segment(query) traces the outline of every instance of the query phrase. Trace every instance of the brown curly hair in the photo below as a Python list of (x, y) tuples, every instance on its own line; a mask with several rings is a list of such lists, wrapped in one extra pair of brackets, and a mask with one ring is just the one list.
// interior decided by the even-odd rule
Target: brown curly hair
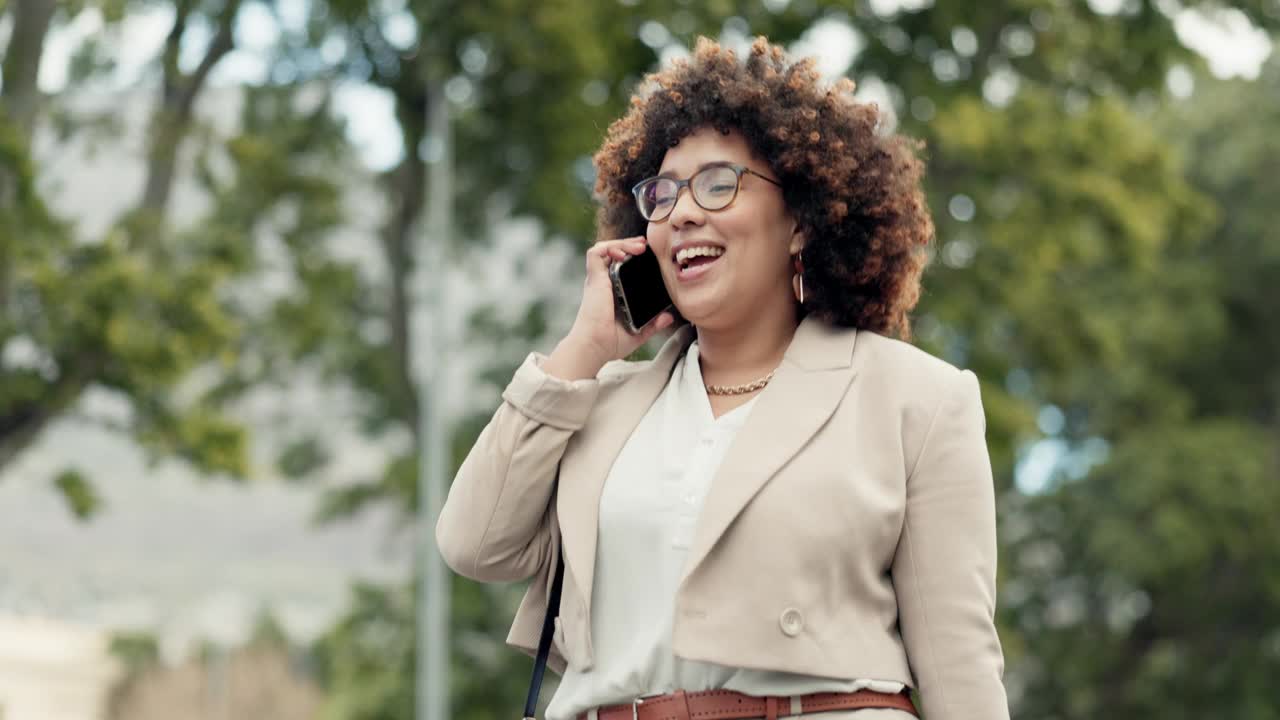
[(854, 82), (844, 78), (829, 86), (822, 82), (812, 59), (791, 60), (781, 48), (758, 36), (745, 63), (739, 63), (735, 53), (704, 37), (698, 39), (693, 57), (646, 76), (626, 115), (612, 123), (595, 157), (598, 236), (603, 239), (643, 235), (647, 224), (635, 207), (631, 187), (658, 172), (666, 151), (699, 127), (740, 131), (755, 154), (767, 161), (782, 182), (784, 199), (808, 239), (801, 253), (806, 300), (802, 311), (831, 323), (910, 339), (910, 313), (919, 299), (921, 275), (935, 231), (921, 188), (924, 166), (916, 153), (923, 144), (901, 136), (878, 133), (880, 114), (876, 105), (853, 101)]

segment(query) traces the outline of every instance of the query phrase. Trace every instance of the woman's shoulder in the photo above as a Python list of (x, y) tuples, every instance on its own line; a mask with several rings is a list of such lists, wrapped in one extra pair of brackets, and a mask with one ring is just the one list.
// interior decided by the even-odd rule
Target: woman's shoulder
[(881, 412), (900, 418), (904, 432), (915, 438), (908, 444), (923, 440), (919, 432), (930, 427), (944, 406), (981, 408), (981, 392), (975, 374), (909, 343), (867, 331), (859, 331), (854, 354), (854, 363), (859, 379), (869, 381), (860, 384), (862, 399), (873, 404)]
[(859, 372), (872, 373), (889, 381), (894, 386), (932, 396), (938, 392), (955, 386), (965, 370), (910, 343), (866, 330), (859, 330), (855, 344), (853, 362)]

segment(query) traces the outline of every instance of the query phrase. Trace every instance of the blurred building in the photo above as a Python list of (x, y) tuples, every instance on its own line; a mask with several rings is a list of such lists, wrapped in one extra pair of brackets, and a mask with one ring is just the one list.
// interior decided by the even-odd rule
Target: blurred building
[(58, 620), (0, 613), (0, 717), (4, 720), (105, 720), (105, 704), (110, 689), (120, 674), (120, 669), (107, 653), (108, 634), (99, 629)]

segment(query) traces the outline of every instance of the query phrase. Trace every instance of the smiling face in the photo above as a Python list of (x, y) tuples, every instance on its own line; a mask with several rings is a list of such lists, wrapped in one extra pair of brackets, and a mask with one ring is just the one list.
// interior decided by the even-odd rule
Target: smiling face
[[(778, 186), (749, 172), (742, 174), (739, 192), (729, 207), (713, 211), (704, 210), (693, 199), (688, 188), (682, 190), (669, 217), (648, 224), (646, 236), (659, 261), (668, 290), (679, 313), (699, 328), (726, 328), (748, 321), (766, 308), (794, 307), (791, 279), (793, 272), (790, 256), (799, 251), (803, 242)], [(665, 154), (658, 174), (686, 180), (708, 163), (738, 164), (773, 180), (777, 178), (767, 164), (753, 154), (743, 137), (735, 131), (726, 135), (713, 128), (703, 128), (685, 137)]]

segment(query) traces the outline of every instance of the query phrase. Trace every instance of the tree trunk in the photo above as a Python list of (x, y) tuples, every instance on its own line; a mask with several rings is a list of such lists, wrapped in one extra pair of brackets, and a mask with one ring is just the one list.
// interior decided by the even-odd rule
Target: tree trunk
[(394, 379), (399, 386), (391, 392), (399, 401), (395, 410), (400, 419), (417, 435), (419, 410), (411, 360), (411, 322), (413, 305), (409, 290), (409, 281), (414, 267), (412, 248), (415, 224), (422, 215), (425, 184), (425, 170), (416, 150), (425, 135), (425, 118), (419, 108), (407, 107), (403, 99), (398, 98), (399, 108), (406, 150), (404, 159), (390, 175), (395, 206), (382, 232), (384, 250), (390, 274), (389, 305), (389, 318)]
[[(0, 124), (11, 123), (25, 144), (29, 142), (39, 104), (38, 75), (44, 45), (56, 7), (56, 0), (16, 0), (12, 5), (13, 23), (8, 48), (1, 65), (4, 81), (0, 89)], [(0, 164), (0, 216), (11, 216), (19, 202), (18, 191), (20, 181), (13, 163)], [(16, 240), (11, 235), (0, 238), (0, 312), (8, 306), (11, 265), (10, 244)]]
[(14, 122), (29, 136), (32, 130), (39, 103), (38, 76), (44, 45), (57, 5), (56, 0), (15, 0), (12, 6), (14, 19), (9, 45), (3, 61), (4, 84), (0, 91), (0, 105), (10, 121)]

